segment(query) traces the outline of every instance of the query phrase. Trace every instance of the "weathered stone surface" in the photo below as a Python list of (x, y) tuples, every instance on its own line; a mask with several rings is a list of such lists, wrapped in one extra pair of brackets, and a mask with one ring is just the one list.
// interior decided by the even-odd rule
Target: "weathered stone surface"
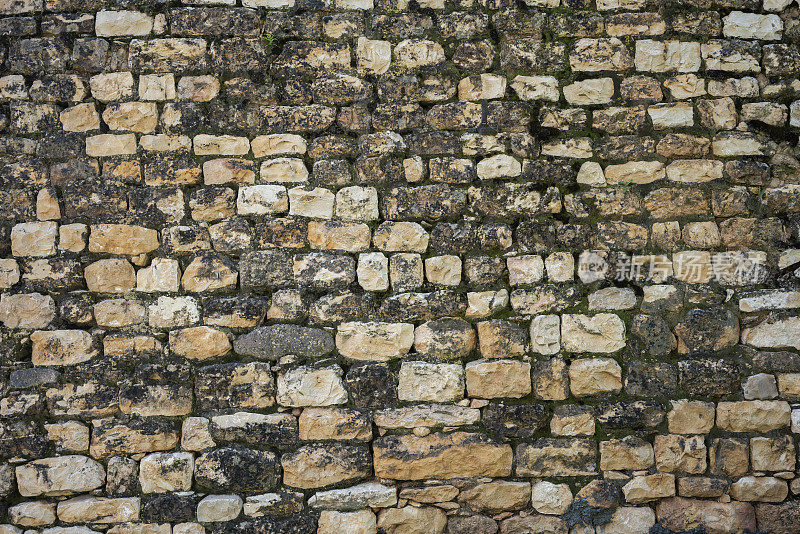
[(27, 497), (68, 495), (90, 491), (102, 485), (105, 480), (105, 471), (102, 465), (88, 457), (76, 455), (68, 455), (37, 460), (18, 466), (15, 474), (20, 495)]
[(656, 508), (656, 513), (660, 523), (668, 528), (679, 531), (701, 526), (707, 528), (709, 532), (717, 533), (742, 531), (755, 528), (756, 519), (753, 507), (747, 503), (734, 502), (726, 503), (718, 503), (713, 501), (697, 500), (677, 497), (660, 502)]
[(92, 421), (92, 439), (88, 450), (94, 458), (106, 458), (116, 454), (138, 454), (169, 450), (176, 446), (178, 442), (178, 435), (169, 425), (145, 420), (134, 420), (126, 424), (107, 417), (107, 419), (96, 419)]
[(223, 447), (208, 452), (198, 456), (195, 462), (195, 470), (194, 475), (195, 483), (204, 488), (219, 492), (259, 492), (270, 491), (276, 487), (280, 473), (280, 464), (277, 456), (273, 452), (256, 450), (239, 447)]
[(309, 506), (316, 509), (327, 509), (343, 511), (350, 511), (368, 507), (375, 508), (385, 508), (397, 504), (397, 489), (376, 483), (368, 482), (346, 488), (316, 492), (309, 500)]
[(614, 393), (618, 392), (622, 389), (621, 368), (615, 360), (608, 358), (589, 358), (573, 360), (569, 369), (570, 389), (573, 395), (578, 397)]
[(405, 401), (450, 402), (460, 400), (464, 395), (465, 380), (463, 367), (459, 364), (440, 364), (415, 361), (402, 362), (398, 377), (398, 400)]
[(492, 441), (485, 435), (456, 432), (451, 434), (434, 434), (424, 437), (410, 435), (396, 436), (386, 436), (376, 439), (373, 443), (373, 452), (375, 472), (378, 477), (402, 480), (421, 480), (427, 478), (444, 478), (482, 476), (507, 476), (511, 471), (512, 452), (510, 446), (498, 444)]
[(561, 327), (561, 335), (565, 350), (572, 352), (615, 352), (625, 346), (625, 327), (618, 315), (607, 313), (601, 313), (591, 316), (566, 314), (562, 316)]
[(324, 367), (316, 369), (308, 366), (302, 366), (280, 374), (278, 378), (277, 399), (278, 403), (285, 406), (297, 407), (310, 406), (329, 406), (347, 403), (348, 396), (342, 382), (342, 369), (335, 365), (328, 367)]
[(656, 2), (641, 0), (498, 0), (475, 2), (364, 0), (189, 0), (182, 5), (68, 0), (0, 0), (0, 437), (0, 532), (186, 534), (442, 533), (457, 534), (687, 532), (795, 532), (797, 523), (796, 434), (800, 432), (800, 351), (799, 231), (800, 26), (792, 0)]
[(303, 489), (318, 488), (346, 482), (353, 482), (366, 478), (370, 475), (372, 461), (367, 445), (331, 444), (333, 445), (307, 445), (290, 454), (284, 454), (281, 458), (284, 483), (289, 486)]
[(470, 397), (483, 398), (496, 398), (500, 397), (519, 398), (528, 395), (531, 391), (531, 367), (528, 363), (505, 359), (481, 360), (469, 362), (465, 367), (467, 393)]
[(521, 476), (538, 476), (542, 477), (591, 475), (596, 473), (597, 453), (597, 447), (593, 440), (585, 439), (541, 438), (532, 443), (524, 443), (517, 446), (515, 462), (516, 472)]
[(26, 329), (41, 328), (46, 328), (55, 317), (55, 304), (51, 296), (35, 293), (17, 295), (3, 294), (0, 298), (0, 321), (8, 328), (22, 328)]
[(404, 323), (380, 323), (372, 322), (366, 323), (353, 322), (340, 324), (336, 335), (336, 346), (340, 353), (349, 359), (360, 360), (386, 361), (403, 356), (408, 352), (414, 341), (414, 329), (412, 324)]
[(57, 330), (53, 331), (37, 331), (31, 334), (32, 350), (32, 362), (36, 365), (74, 365), (90, 360), (99, 353), (93, 337), (88, 332), (77, 330)]
[(261, 359), (276, 360), (288, 355), (306, 358), (319, 358), (333, 351), (334, 343), (330, 334), (323, 330), (287, 324), (279, 324), (270, 326), (260, 327), (244, 335), (238, 337), (233, 344), (237, 353)]
[(722, 429), (735, 432), (763, 432), (784, 427), (790, 425), (790, 409), (788, 403), (780, 401), (757, 401), (723, 402), (718, 403), (716, 425)]
[(396, 534), (420, 534), (425, 531), (434, 534), (443, 534), (447, 525), (447, 517), (443, 511), (433, 507), (421, 507), (405, 506), (401, 508), (394, 508), (382, 511), (378, 514), (378, 527), (387, 533)]

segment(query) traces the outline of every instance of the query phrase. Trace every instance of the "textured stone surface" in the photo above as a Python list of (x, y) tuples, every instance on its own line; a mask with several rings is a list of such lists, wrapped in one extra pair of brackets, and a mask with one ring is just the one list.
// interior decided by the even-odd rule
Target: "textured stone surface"
[(331, 0), (199, 0), (149, 3), (58, 0), (0, 0), (0, 533), (203, 534), (432, 534), (635, 534), (654, 532), (795, 533), (799, 518), (796, 435), (800, 430), (800, 300), (800, 28), (797, 3), (790, 0), (522, 0)]

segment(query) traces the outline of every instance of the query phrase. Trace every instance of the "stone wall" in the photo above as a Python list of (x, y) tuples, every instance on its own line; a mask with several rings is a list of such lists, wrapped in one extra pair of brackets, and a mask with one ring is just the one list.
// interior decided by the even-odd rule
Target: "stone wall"
[(526, 534), (637, 534), (678, 532), (800, 534), (800, 477), (796, 479), (800, 407), (800, 9), (793, 0), (177, 0), (0, 0), (0, 534)]

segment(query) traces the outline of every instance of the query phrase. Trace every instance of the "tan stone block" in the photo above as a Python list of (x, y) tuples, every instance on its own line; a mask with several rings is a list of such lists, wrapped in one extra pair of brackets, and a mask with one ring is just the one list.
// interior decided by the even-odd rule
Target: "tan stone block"
[(444, 255), (427, 258), (424, 260), (426, 278), (430, 283), (447, 286), (458, 286), (461, 282), (462, 262), (460, 256), (450, 255)]
[(569, 395), (568, 377), (567, 366), (563, 359), (559, 358), (552, 358), (546, 361), (536, 363), (533, 372), (532, 382), (533, 386), (533, 392), (536, 397), (543, 400), (565, 400)]
[(217, 329), (205, 326), (197, 326), (169, 332), (169, 342), (170, 350), (174, 353), (192, 360), (204, 360), (225, 355), (231, 350), (232, 346), (228, 336), (223, 332)]
[(405, 39), (397, 44), (394, 49), (394, 60), (401, 66), (407, 69), (415, 69), (435, 65), (445, 61), (446, 58), (443, 49), (441, 45), (433, 41), (421, 39)]
[(560, 96), (558, 79), (552, 76), (528, 76), (518, 75), (512, 80), (511, 87), (515, 92), (520, 100), (540, 100), (553, 102), (557, 102)]
[(377, 190), (372, 187), (351, 186), (340, 189), (336, 194), (336, 217), (343, 220), (354, 221), (370, 221), (379, 219), (378, 200)]
[(84, 275), (87, 287), (90, 291), (100, 293), (124, 293), (133, 289), (136, 284), (136, 274), (132, 265), (126, 260), (118, 258), (110, 258), (97, 261), (87, 266), (84, 270)]
[(671, 401), (671, 408), (667, 415), (668, 426), (670, 432), (678, 434), (706, 434), (711, 431), (714, 425), (715, 415), (715, 408), (713, 403), (700, 401), (680, 400)]
[(253, 164), (249, 160), (236, 158), (219, 158), (206, 161), (203, 165), (204, 184), (208, 185), (216, 185), (232, 183), (239, 184), (253, 184), (255, 181), (255, 172), (253, 169)]
[(18, 264), (14, 259), (8, 258), (0, 258), (0, 289), (7, 289), (15, 285), (20, 280), (20, 273)]
[(364, 223), (332, 221), (310, 221), (308, 225), (308, 240), (311, 248), (325, 250), (340, 250), (353, 253), (368, 250), (371, 239), (370, 227)]
[(180, 445), (184, 450), (195, 451), (201, 451), (212, 448), (216, 445), (209, 429), (209, 420), (204, 417), (186, 417), (182, 424)]
[(387, 221), (380, 224), (373, 232), (373, 245), (380, 250), (384, 252), (415, 252), (424, 253), (428, 247), (429, 239), (429, 234), (420, 224), (411, 222), (391, 222)]
[(621, 368), (615, 360), (608, 358), (586, 358), (573, 360), (569, 369), (570, 391), (577, 397), (617, 393), (622, 389)]
[(85, 452), (89, 449), (90, 439), (90, 434), (89, 427), (84, 424), (77, 421), (67, 421), (44, 425), (48, 440), (54, 443), (59, 451)]
[(250, 143), (248, 138), (229, 135), (223, 135), (217, 136), (206, 134), (198, 134), (193, 139), (194, 151), (196, 155), (206, 155), (213, 156), (217, 155), (238, 156), (246, 155), (250, 150)]
[(370, 441), (372, 437), (372, 429), (369, 417), (355, 410), (340, 408), (305, 408), (298, 419), (299, 427), (299, 436), (301, 440), (309, 441), (328, 440), (339, 440)]
[(134, 80), (131, 72), (113, 72), (109, 73), (98, 74), (90, 78), (90, 86), (93, 97), (102, 102), (106, 102), (130, 99), (133, 95)]
[(86, 155), (93, 157), (106, 157), (136, 154), (137, 147), (135, 134), (102, 134), (91, 136), (86, 138)]
[(601, 441), (599, 445), (600, 457), (600, 467), (602, 471), (615, 470), (645, 470), (653, 466), (655, 459), (653, 448), (649, 443), (639, 438), (632, 436), (628, 436), (621, 439), (613, 439), (605, 441)]
[(302, 136), (294, 134), (267, 134), (257, 136), (252, 139), (251, 144), (253, 155), (257, 158), (268, 156), (287, 155), (297, 155), (306, 153), (307, 147), (307, 142)]
[(707, 452), (703, 436), (694, 436), (688, 437), (675, 434), (657, 435), (654, 439), (654, 446), (656, 465), (659, 471), (668, 472), (682, 472), (694, 474), (700, 474), (705, 472), (707, 464), (706, 462)]
[(472, 511), (482, 513), (497, 513), (512, 510), (519, 510), (527, 507), (531, 500), (531, 484), (527, 482), (516, 482), (500, 480), (481, 484), (463, 490), (458, 497), (458, 502), (467, 504)]
[(175, 82), (173, 73), (167, 73), (165, 74), (143, 74), (139, 76), (139, 81), (138, 92), (140, 100), (150, 101), (151, 100), (158, 101), (173, 100), (176, 96)]
[(342, 512), (326, 510), (321, 512), (318, 524), (317, 534), (375, 534), (377, 531), (376, 517), (372, 510), (367, 509), (350, 512)]
[(447, 525), (447, 517), (443, 511), (434, 507), (423, 507), (406, 506), (399, 508), (390, 508), (383, 510), (379, 513), (377, 525), (382, 531), (388, 534), (419, 534), (423, 533), (430, 534), (443, 534)]
[(459, 364), (441, 364), (416, 361), (404, 361), (401, 366), (398, 377), (398, 398), (402, 401), (445, 402), (457, 401), (463, 398), (465, 384), (463, 367)]
[(33, 257), (44, 257), (54, 255), (56, 251), (55, 246), (55, 242), (58, 231), (58, 227), (57, 223), (50, 221), (42, 221), (40, 222), (33, 222), (19, 223), (13, 226), (11, 232), (11, 251), (14, 256)]
[(281, 465), (283, 469), (283, 483), (294, 488), (309, 489), (318, 488), (366, 478), (371, 474), (367, 444), (349, 445), (338, 443), (333, 445), (329, 444), (316, 444), (303, 446), (293, 453), (286, 453), (281, 456)]
[(289, 214), (304, 217), (323, 219), (331, 219), (333, 215), (335, 200), (335, 195), (328, 189), (316, 187), (295, 187), (288, 190), (289, 200)]
[(131, 326), (144, 323), (146, 318), (146, 312), (144, 307), (141, 302), (123, 299), (112, 299), (100, 301), (96, 303), (93, 308), (93, 312), (97, 325), (103, 327), (120, 327)]
[[(191, 138), (185, 135), (159, 134), (153, 135), (142, 135), (140, 139), (140, 145), (143, 150), (149, 152), (175, 152), (186, 153), (190, 152), (192, 144)], [(179, 184), (190, 183), (194, 183), (199, 180), (199, 172), (193, 168), (179, 171), (179, 175), (175, 180), (168, 183), (172, 184), (176, 182)], [(147, 185), (161, 185), (157, 183), (150, 183)], [(150, 182), (155, 182), (154, 178), (150, 178)]]
[(495, 443), (483, 434), (455, 432), (448, 434), (437, 433), (422, 437), (411, 435), (389, 435), (376, 439), (373, 443), (373, 450), (375, 474), (379, 477), (400, 480), (421, 480), (429, 478), (466, 478), (476, 476), (503, 477), (511, 474), (512, 451), (509, 445)]
[(343, 370), (338, 366), (334, 365), (317, 369), (306, 366), (302, 366), (280, 373), (278, 379), (277, 401), (280, 405), (294, 407), (332, 406), (347, 403), (348, 395), (342, 381)]
[[(27, 501), (15, 505), (8, 508), (8, 514), (9, 518), (12, 523), (21, 527), (36, 527), (52, 525), (56, 522), (56, 504), (43, 501)], [(5, 534), (18, 534), (23, 532), (9, 525), (6, 533), (0, 527), (0, 533)]]
[(336, 345), (339, 352), (348, 359), (359, 360), (388, 361), (405, 355), (410, 349), (414, 341), (414, 324), (404, 323), (354, 322), (348, 322), (339, 324), (336, 335)]
[(192, 476), (194, 469), (194, 455), (189, 452), (157, 452), (146, 456), (139, 462), (139, 479), (143, 493), (160, 493), (180, 491), (190, 491), (192, 483)]
[(389, 41), (372, 40), (360, 36), (357, 42), (356, 52), (357, 64), (359, 71), (370, 74), (383, 74), (388, 71), (391, 61), (391, 45)]
[(95, 19), (95, 32), (98, 37), (144, 36), (149, 34), (153, 28), (153, 18), (148, 14), (135, 11), (120, 10), (120, 11), (103, 11), (97, 12)]
[(53, 331), (36, 331), (31, 334), (32, 350), (31, 360), (34, 365), (39, 366), (72, 365), (88, 361), (99, 353), (95, 345), (93, 336), (88, 332), (80, 330), (55, 330)]
[(148, 267), (141, 268), (136, 273), (137, 283), (136, 287), (137, 291), (152, 293), (153, 292), (177, 292), (179, 288), (180, 275), (179, 264), (177, 260), (166, 258), (154, 258)]
[(261, 182), (274, 183), (302, 183), (308, 181), (309, 173), (302, 159), (296, 158), (282, 157), (280, 158), (268, 159), (261, 162), (259, 173)]
[(573, 314), (563, 314), (561, 320), (561, 336), (564, 349), (569, 352), (614, 352), (621, 349), (625, 346), (625, 325), (618, 315), (607, 313), (599, 313), (592, 316)]
[(648, 184), (661, 179), (665, 178), (665, 170), (663, 162), (653, 161), (634, 161), (622, 164), (608, 165), (605, 170), (605, 177), (608, 183), (612, 185), (623, 184)]
[(238, 276), (238, 272), (233, 269), (229, 264), (214, 256), (198, 256), (187, 266), (181, 279), (182, 286), (187, 291), (199, 293), (221, 289), (228, 289), (236, 287)]
[(732, 432), (765, 432), (790, 426), (791, 409), (786, 401), (771, 401), (753, 400), (755, 401), (721, 402), (717, 403), (717, 413), (716, 424), (720, 429)]
[(795, 469), (796, 457), (795, 446), (790, 436), (781, 436), (772, 438), (768, 437), (754, 437), (750, 439), (750, 444), (751, 466), (754, 471), (791, 471)]
[(664, 473), (651, 474), (653, 475), (636, 476), (623, 486), (622, 490), (627, 502), (637, 504), (674, 496), (675, 494), (675, 475)]
[(476, 398), (521, 398), (531, 393), (531, 364), (515, 360), (499, 359), (497, 360), (477, 360), (468, 363), (466, 367), (466, 384), (468, 397)]
[(384, 291), (389, 288), (388, 258), (383, 254), (378, 251), (373, 253), (365, 253), (359, 254), (358, 258), (357, 275), (359, 284), (365, 291)]
[[(741, 532), (756, 529), (756, 517), (752, 506), (748, 503), (734, 502), (719, 502), (711, 500), (688, 499), (677, 497), (660, 501), (656, 507), (659, 523), (673, 531), (682, 531), (700, 525), (706, 525), (713, 528), (709, 531), (718, 534), (734, 532)], [(713, 525), (709, 523), (708, 518), (715, 518)]]
[(93, 103), (82, 103), (67, 108), (60, 112), (59, 118), (64, 130), (71, 132), (86, 132), (92, 130), (96, 130), (100, 128), (100, 117)]
[(139, 497), (113, 498), (86, 496), (81, 496), (66, 500), (58, 503), (57, 512), (59, 519), (67, 523), (118, 523), (138, 520), (140, 512), (140, 501)]
[(0, 294), (0, 320), (6, 328), (15, 329), (33, 329), (46, 328), (55, 317), (55, 303), (51, 296), (37, 293), (31, 293), (9, 294)]
[(749, 476), (741, 478), (732, 484), (730, 490), (730, 496), (738, 501), (782, 502), (788, 495), (789, 489), (788, 485), (785, 481), (773, 477)]
[(158, 111), (155, 103), (139, 102), (122, 102), (108, 104), (102, 114), (103, 120), (108, 126), (110, 130), (127, 130), (139, 133), (150, 133), (156, 129), (158, 117)]
[(105, 470), (101, 464), (85, 456), (75, 455), (60, 456), (35, 460), (16, 467), (16, 476), (19, 493), (24, 497), (68, 495), (90, 491), (102, 486), (105, 481)]
[(540, 513), (550, 515), (560, 515), (566, 512), (572, 502), (573, 498), (572, 492), (567, 484), (557, 484), (547, 481), (540, 481), (533, 484), (531, 494), (532, 495), (531, 502), (533, 508)]
[(614, 86), (614, 82), (612, 78), (596, 78), (577, 81), (565, 86), (563, 89), (564, 97), (569, 104), (578, 106), (606, 104), (610, 103), (615, 91)]
[(179, 79), (177, 86), (177, 97), (181, 100), (188, 100), (196, 102), (208, 102), (214, 99), (218, 95), (220, 88), (219, 80), (214, 75), (203, 75), (199, 76), (184, 76)]

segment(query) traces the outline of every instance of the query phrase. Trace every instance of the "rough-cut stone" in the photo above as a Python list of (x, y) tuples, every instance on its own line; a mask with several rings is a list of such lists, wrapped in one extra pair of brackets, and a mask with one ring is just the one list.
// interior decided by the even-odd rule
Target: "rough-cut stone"
[(335, 366), (325, 367), (316, 369), (308, 366), (301, 366), (286, 372), (280, 373), (278, 378), (277, 399), (278, 403), (285, 406), (297, 407), (310, 406), (329, 406), (347, 403), (348, 396), (342, 382), (342, 368)]
[(414, 329), (412, 324), (404, 323), (351, 322), (339, 324), (336, 335), (336, 346), (340, 353), (347, 358), (358, 360), (386, 361), (403, 356), (409, 351), (414, 342)]
[(676, 497), (671, 499), (667, 499), (657, 504), (656, 513), (660, 523), (667, 528), (677, 531), (683, 531), (698, 527), (706, 527), (710, 533), (719, 534), (727, 532), (741, 532), (756, 529), (756, 519), (753, 507), (748, 503), (734, 502), (725, 503)]
[(723, 402), (718, 403), (716, 425), (721, 429), (734, 432), (764, 432), (789, 426), (790, 422), (790, 408), (788, 403), (781, 401), (757, 401)]
[(86, 331), (76, 330), (57, 330), (53, 331), (37, 331), (32, 333), (30, 337), (33, 345), (31, 358), (34, 365), (73, 365), (85, 362), (91, 359), (99, 353), (92, 335)]
[(51, 296), (35, 293), (29, 294), (3, 294), (0, 298), (0, 321), (8, 328), (21, 328), (25, 329), (46, 328), (55, 317), (55, 304)]
[(566, 314), (562, 316), (561, 325), (561, 337), (564, 345), (564, 349), (570, 352), (595, 352), (603, 353), (614, 352), (621, 349), (625, 346), (625, 327), (618, 315), (607, 313), (599, 313), (593, 316)]
[(511, 473), (512, 452), (510, 446), (496, 443), (485, 435), (460, 432), (449, 434), (431, 434), (425, 437), (418, 437), (413, 435), (387, 436), (376, 439), (373, 443), (374, 466), (376, 475), (383, 478), (406, 480), (421, 480), (427, 478), (448, 478), (482, 476), (507, 476)]
[(571, 364), (569, 369), (570, 389), (573, 395), (578, 397), (614, 393), (618, 392), (622, 389), (621, 368), (615, 360), (608, 358), (575, 359)]
[(450, 402), (460, 400), (464, 395), (465, 380), (463, 367), (458, 364), (441, 364), (413, 361), (402, 362), (398, 377), (398, 398), (403, 401)]
[(326, 355), (334, 349), (334, 342), (332, 336), (324, 330), (288, 324), (277, 324), (271, 326), (259, 327), (237, 338), (234, 343), (234, 347), (237, 353), (261, 359), (276, 360), (288, 355), (306, 358), (318, 358)]
[(169, 337), (170, 350), (174, 353), (190, 359), (204, 360), (225, 355), (232, 347), (227, 335), (223, 332), (214, 328), (203, 326), (197, 326), (184, 329), (171, 331)]
[(346, 488), (323, 491), (315, 493), (309, 500), (309, 506), (315, 509), (323, 509), (343, 511), (351, 511), (363, 508), (384, 508), (393, 506), (397, 504), (397, 492), (395, 488), (376, 483), (369, 482)]
[(346, 482), (351, 482), (366, 478), (370, 475), (371, 457), (367, 445), (330, 444), (305, 445), (293, 453), (283, 455), (281, 459), (284, 483), (289, 486), (303, 489), (318, 488)]
[(528, 363), (505, 359), (495, 360), (477, 360), (468, 363), (465, 368), (467, 393), (470, 397), (481, 398), (496, 398), (500, 397), (519, 398), (526, 396), (531, 392), (531, 367)]
[(423, 532), (433, 534), (443, 534), (447, 525), (447, 517), (443, 511), (433, 507), (423, 507), (405, 506), (400, 508), (393, 508), (381, 511), (378, 517), (378, 527), (388, 534), (422, 534)]
[(15, 473), (19, 492), (23, 497), (68, 495), (90, 491), (101, 486), (105, 480), (105, 471), (102, 465), (88, 457), (76, 455), (68, 455), (37, 460), (18, 466)]

